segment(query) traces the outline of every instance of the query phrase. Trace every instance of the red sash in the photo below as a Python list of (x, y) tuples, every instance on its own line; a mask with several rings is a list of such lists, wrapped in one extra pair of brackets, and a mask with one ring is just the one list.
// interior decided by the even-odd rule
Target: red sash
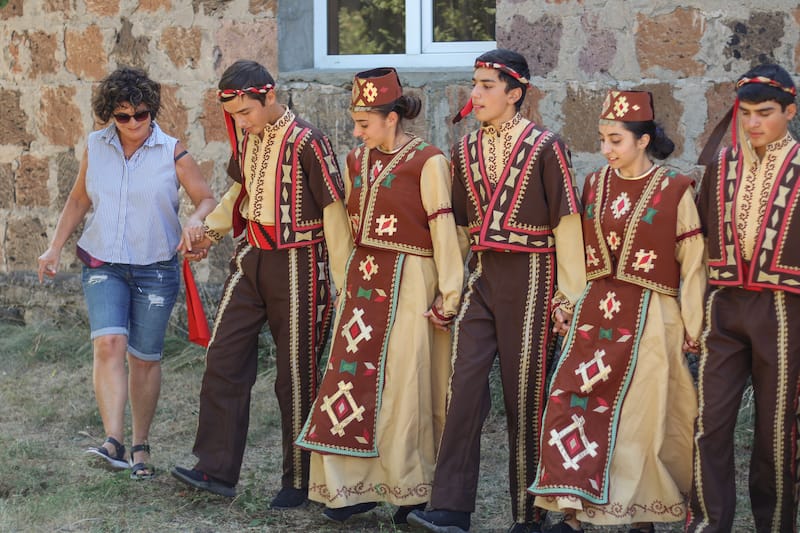
[(578, 302), (575, 319), (565, 342), (562, 355), (552, 381), (542, 423), (541, 452), (536, 479), (528, 491), (538, 495), (575, 495), (597, 504), (608, 504), (609, 467), (615, 443), (619, 414), (636, 364), (640, 337), (645, 323), (642, 319), (649, 303), (650, 290), (611, 278), (602, 278), (591, 282), (584, 297)]
[(296, 446), (318, 452), (361, 457), (377, 457), (378, 453), (375, 438), (383, 384), (386, 352), (394, 317), (404, 255), (397, 252), (357, 246), (349, 261), (343, 303), (337, 329), (331, 342), (331, 351), (320, 389), (307, 421), (296, 442)]

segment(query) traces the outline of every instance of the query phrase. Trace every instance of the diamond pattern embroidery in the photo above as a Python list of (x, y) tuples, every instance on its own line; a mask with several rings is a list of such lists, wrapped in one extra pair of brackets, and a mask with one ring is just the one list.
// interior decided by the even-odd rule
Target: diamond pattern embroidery
[(598, 443), (594, 442), (589, 442), (584, 432), (585, 419), (573, 413), (572, 418), (573, 422), (569, 425), (560, 431), (553, 429), (550, 433), (550, 439), (547, 444), (556, 447), (564, 460), (562, 465), (565, 469), (580, 470), (579, 462), (587, 456), (593, 457), (597, 456)]
[(583, 383), (580, 388), (581, 392), (590, 393), (593, 389), (594, 385), (601, 381), (607, 381), (611, 372), (611, 367), (605, 364), (603, 360), (606, 353), (605, 350), (600, 349), (596, 350), (592, 359), (581, 363), (574, 373), (580, 376)]
[(330, 418), (332, 425), (330, 430), (332, 434), (342, 437), (345, 433), (344, 428), (354, 420), (362, 421), (365, 407), (357, 405), (350, 391), (354, 388), (352, 382), (338, 381), (338, 390), (333, 396), (329, 397), (327, 395), (323, 398), (320, 410), (326, 413)]
[(397, 230), (397, 218), (393, 215), (386, 216), (382, 215), (376, 219), (376, 228), (375, 230), (378, 235), (382, 236), (386, 235), (391, 236), (395, 234)]
[(630, 210), (631, 204), (629, 196), (623, 191), (611, 204), (611, 211), (615, 219), (618, 219), (624, 216)]
[(597, 255), (597, 251), (590, 245), (587, 245), (585, 250), (586, 262), (588, 267), (597, 266), (600, 261)]
[(370, 281), (373, 275), (376, 275), (379, 269), (378, 265), (375, 262), (375, 258), (371, 255), (367, 255), (366, 259), (359, 263), (359, 270), (362, 274), (362, 276), (365, 281)]
[(614, 314), (619, 312), (621, 308), (621, 302), (616, 299), (616, 294), (612, 291), (608, 291), (605, 298), (601, 300), (599, 308), (603, 313), (604, 319), (612, 319), (614, 316)]
[(358, 344), (362, 341), (371, 339), (372, 326), (367, 325), (363, 320), (364, 310), (360, 308), (354, 308), (353, 315), (343, 328), (341, 334), (347, 341), (346, 351), (349, 353), (354, 353), (358, 351)]
[(648, 274), (655, 266), (653, 261), (658, 258), (653, 250), (646, 251), (641, 249), (635, 253), (635, 259), (632, 266), (637, 271), (643, 271)]
[(616, 251), (621, 243), (621, 240), (619, 236), (615, 231), (611, 231), (606, 238), (607, 243), (609, 247), (612, 251)]

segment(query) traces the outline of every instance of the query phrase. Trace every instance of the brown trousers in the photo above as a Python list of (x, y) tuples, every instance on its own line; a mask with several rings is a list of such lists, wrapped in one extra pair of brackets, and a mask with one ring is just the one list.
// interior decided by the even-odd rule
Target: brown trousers
[(243, 242), (238, 245), (219, 306), (206, 358), (206, 366), (200, 396), (199, 421), (193, 453), (199, 458), (196, 468), (233, 485), (238, 482), (248, 431), (251, 389), (257, 376), (258, 337), (263, 325), (267, 323), (276, 346), (276, 371), (275, 390), (281, 414), (283, 461), (282, 487), (306, 488), (308, 484), (309, 454), (294, 447), (293, 443), (302, 428), (315, 395), (317, 383), (317, 364), (328, 334), (330, 323), (329, 287), (325, 246), (321, 244), (284, 250), (261, 250)]
[(701, 355), (699, 375), (699, 415), (696, 422), (692, 491), (687, 531), (698, 533), (732, 532), (736, 502), (734, 452), (734, 431), (743, 391), (749, 378), (752, 378), (756, 413), (749, 477), (751, 505), (757, 532), (785, 533), (796, 531), (797, 500), (795, 492), (798, 380), (800, 372), (800, 296), (780, 291), (750, 291), (739, 288), (721, 288), (713, 287), (707, 300), (704, 332), (701, 338)]
[(549, 303), (553, 295), (554, 259), (553, 254), (480, 252), (475, 256), (455, 328), (453, 351), (453, 367), (446, 420), (438, 456), (430, 504), (433, 508), (469, 512), (475, 511), (479, 471), (481, 430), (491, 405), (489, 375), (496, 356), (499, 361), (508, 429), (510, 491), (515, 522), (531, 522), (534, 518), (533, 497), (526, 493), (535, 476), (544, 387), (546, 351), (550, 338)]

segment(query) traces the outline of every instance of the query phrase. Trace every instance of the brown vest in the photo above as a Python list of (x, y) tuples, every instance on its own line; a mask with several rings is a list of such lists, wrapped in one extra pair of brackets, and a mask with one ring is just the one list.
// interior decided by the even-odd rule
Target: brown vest
[(443, 154), (439, 149), (416, 137), (390, 158), (381, 171), (375, 176), (370, 175), (370, 150), (362, 145), (348, 154), (347, 163), (353, 186), (347, 206), (353, 228), (356, 244), (424, 256), (433, 256), (433, 248), (428, 221), (432, 218), (443, 213), (426, 213), (421, 202), (420, 183), (423, 166), (430, 157)]
[(744, 167), (740, 151), (729, 148), (723, 149), (719, 154), (716, 163), (708, 168), (704, 177), (698, 202), (699, 212), (707, 240), (709, 285), (744, 286), (748, 288), (779, 290), (800, 293), (800, 178), (800, 144), (794, 142), (778, 173), (769, 196), (765, 215), (761, 223), (750, 263), (746, 264), (742, 261), (735, 223), (735, 199), (741, 183)]
[(585, 209), (582, 219), (586, 261), (587, 281), (614, 275), (618, 279), (669, 295), (677, 296), (680, 283), (680, 266), (675, 257), (676, 246), (681, 236), (676, 235), (678, 205), (687, 188), (692, 186), (692, 179), (660, 166), (650, 178), (639, 199), (633, 207), (626, 223), (620, 246), (619, 259), (615, 272), (607, 244), (601, 228), (601, 208), (608, 202), (607, 189), (614, 172), (609, 165), (586, 177), (584, 196)]

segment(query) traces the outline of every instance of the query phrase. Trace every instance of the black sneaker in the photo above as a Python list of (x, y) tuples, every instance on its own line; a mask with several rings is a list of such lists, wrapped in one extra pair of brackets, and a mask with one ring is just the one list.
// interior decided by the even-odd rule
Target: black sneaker
[(439, 510), (424, 511), (420, 510), (415, 510), (410, 512), (407, 518), (408, 524), (425, 529), (434, 533), (464, 533), (469, 531), (470, 523), (470, 513), (457, 511)]
[(542, 533), (542, 528), (540, 522), (532, 522), (530, 523), (515, 523), (508, 529), (507, 533)]
[(367, 512), (373, 509), (377, 506), (377, 502), (366, 502), (338, 508), (330, 508), (326, 507), (323, 512), (324, 517), (336, 522), (344, 522), (353, 515)]
[(171, 470), (171, 475), (180, 481), (189, 485), (197, 489), (204, 490), (221, 496), (230, 497), (234, 497), (236, 494), (235, 486), (214, 478), (199, 470), (195, 469), (189, 469), (177, 466)]
[(402, 525), (408, 523), (407, 518), (410, 513), (415, 510), (424, 510), (427, 505), (426, 503), (420, 503), (422, 504), (403, 506), (399, 506), (397, 510), (393, 515), (392, 520), (395, 525)]
[(308, 489), (298, 489), (290, 487), (283, 487), (270, 503), (270, 507), (273, 509), (288, 509), (300, 507), (308, 501)]

